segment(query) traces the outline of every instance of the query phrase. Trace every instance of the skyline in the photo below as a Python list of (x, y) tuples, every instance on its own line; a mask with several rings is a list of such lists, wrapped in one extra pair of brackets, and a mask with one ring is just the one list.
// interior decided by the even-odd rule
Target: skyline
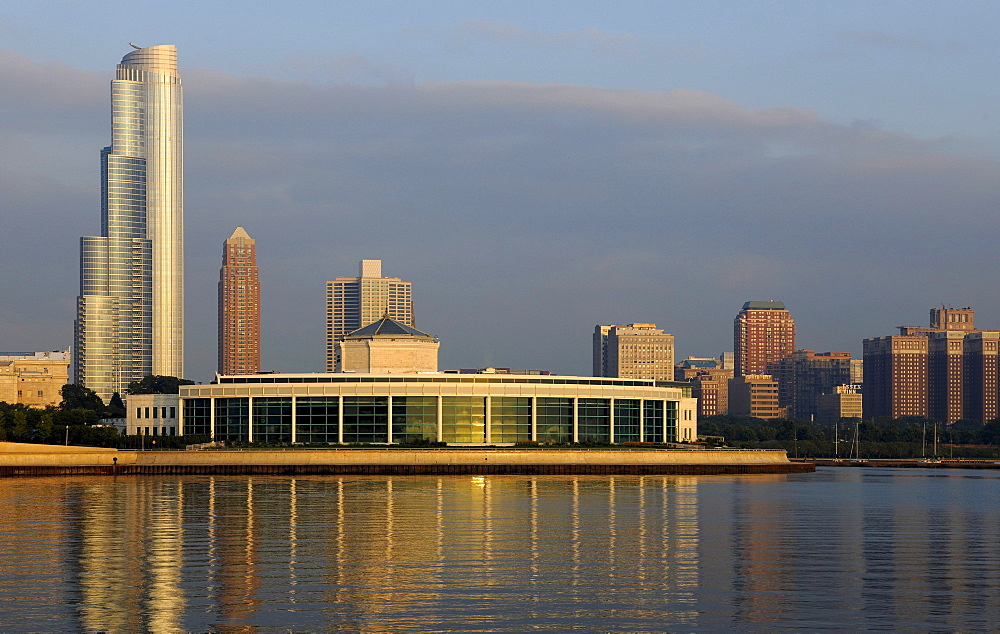
[[(239, 224), (262, 241), (264, 370), (323, 370), (323, 283), (351, 273), (360, 259), (381, 258), (393, 273), (411, 282), (420, 329), (441, 338), (441, 367), (536, 367), (566, 374), (588, 374), (594, 324), (652, 322), (676, 337), (677, 359), (731, 351), (732, 320), (745, 300), (781, 299), (796, 317), (799, 348), (860, 354), (862, 338), (891, 334), (896, 325), (922, 325), (928, 308), (942, 304), (975, 307), (983, 328), (1000, 328), (1000, 301), (989, 294), (998, 221), (989, 212), (1000, 194), (996, 88), (975, 79), (988, 76), (985, 24), (996, 7), (973, 3), (953, 9), (932, 2), (904, 12), (896, 2), (865, 12), (858, 2), (833, 9), (796, 7), (748, 17), (748, 9), (727, 9), (723, 17), (748, 19), (739, 38), (726, 24), (710, 25), (708, 10), (683, 3), (669, 22), (669, 10), (636, 3), (616, 12), (590, 8), (572, 14), (548, 7), (534, 17), (522, 8), (446, 7), (376, 19), (374, 8), (342, 42), (320, 43), (309, 24), (249, 46), (271, 13), (253, 11), (213, 39), (179, 23), (200, 14), (189, 6), (153, 30), (127, 20), (89, 41), (79, 5), (59, 14), (46, 31), (17, 4), (0, 14), (0, 78), (8, 88), (0, 100), (7, 127), (2, 133), (0, 289), (7, 301), (0, 311), (0, 348), (63, 349), (71, 341), (76, 237), (95, 234), (99, 205), (93, 148), (107, 144), (106, 63), (127, 44), (177, 43), (186, 87), (188, 324), (186, 377), (205, 382), (213, 376), (218, 243)], [(329, 24), (339, 33), (358, 15), (348, 13)], [(299, 56), (331, 63), (295, 66), (287, 59)], [(733, 55), (745, 43), (745, 60)]]

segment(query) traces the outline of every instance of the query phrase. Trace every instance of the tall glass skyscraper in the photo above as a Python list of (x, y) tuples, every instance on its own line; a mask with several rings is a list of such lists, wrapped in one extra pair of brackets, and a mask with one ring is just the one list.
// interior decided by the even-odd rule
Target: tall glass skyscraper
[(75, 324), (74, 380), (108, 400), (114, 392), (122, 393), (129, 383), (150, 374), (183, 376), (184, 295), (183, 242), (183, 117), (181, 80), (177, 70), (176, 47), (170, 44), (136, 49), (123, 57), (111, 86), (112, 108), (112, 144), (101, 151), (102, 185), (102, 236), (81, 238), (81, 287)]

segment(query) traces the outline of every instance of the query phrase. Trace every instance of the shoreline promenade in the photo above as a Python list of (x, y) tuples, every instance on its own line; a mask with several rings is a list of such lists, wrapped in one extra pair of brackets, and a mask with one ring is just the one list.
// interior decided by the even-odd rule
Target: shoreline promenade
[(411, 475), (671, 475), (775, 474), (813, 472), (814, 464), (789, 461), (784, 450), (674, 450), (631, 448), (572, 448), (564, 449), (491, 447), (422, 448), (238, 449), (213, 449), (193, 451), (141, 451), (0, 442), (0, 476), (65, 475), (244, 474)]

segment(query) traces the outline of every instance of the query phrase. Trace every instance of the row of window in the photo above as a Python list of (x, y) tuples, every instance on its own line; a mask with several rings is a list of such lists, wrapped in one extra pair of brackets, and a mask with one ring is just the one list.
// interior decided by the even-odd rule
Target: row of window
[(184, 399), (184, 429), (186, 435), (210, 435), (221, 441), (296, 443), (401, 443), (425, 440), (453, 443), (512, 443), (531, 440), (554, 443), (587, 442), (661, 442), (677, 440), (678, 403), (674, 401), (630, 399), (576, 399), (576, 417), (574, 421), (574, 398), (535, 397), (533, 419), (531, 397), (495, 397), (491, 398), (488, 418), (485, 397), (453, 397), (401, 396), (390, 398), (369, 396), (315, 397), (268, 397), (246, 398)]
[(176, 419), (176, 407), (172, 406), (156, 406), (152, 407), (136, 407), (136, 419), (160, 419)]

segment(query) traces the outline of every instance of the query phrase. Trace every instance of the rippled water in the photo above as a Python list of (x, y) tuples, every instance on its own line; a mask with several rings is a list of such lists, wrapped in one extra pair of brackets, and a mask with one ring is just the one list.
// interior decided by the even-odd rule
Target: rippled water
[(19, 478), (0, 480), (0, 631), (46, 631), (363, 630), (647, 630), (804, 629), (981, 630), (997, 628), (1000, 617), (1000, 472), (840, 469), (788, 476), (692, 477), (223, 477)]

